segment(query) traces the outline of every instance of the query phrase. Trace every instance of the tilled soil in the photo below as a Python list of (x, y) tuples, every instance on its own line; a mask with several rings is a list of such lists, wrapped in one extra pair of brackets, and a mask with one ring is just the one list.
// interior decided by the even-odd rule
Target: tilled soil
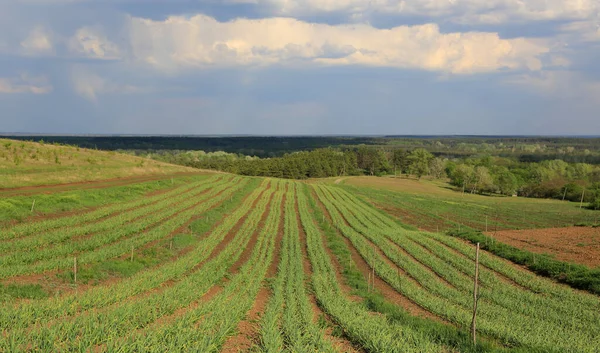
[(592, 267), (596, 267), (600, 266), (600, 228), (580, 227), (568, 227), (566, 228), (552, 228), (488, 232), (486, 235), (493, 237), (499, 241), (518, 248), (541, 254), (544, 253), (552, 255), (559, 260), (577, 263)]

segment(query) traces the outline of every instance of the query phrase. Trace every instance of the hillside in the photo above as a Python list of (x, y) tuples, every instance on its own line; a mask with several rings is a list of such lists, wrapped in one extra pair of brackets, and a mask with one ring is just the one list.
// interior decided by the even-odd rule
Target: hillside
[(600, 298), (535, 275), (488, 252), (481, 252), (479, 309), (477, 319), (477, 346), (473, 347), (469, 332), (472, 314), (475, 248), (462, 240), (439, 233), (412, 230), (361, 199), (341, 185), (218, 174), (169, 179), (161, 189), (125, 199), (114, 198), (92, 209), (29, 220), (0, 229), (0, 352), (60, 352), (179, 352), (192, 350), (199, 352), (459, 352), (596, 352), (600, 342)]
[(198, 173), (197, 169), (173, 165), (138, 157), (122, 154), (62, 145), (12, 140), (0, 139), (0, 189), (29, 186), (61, 184), (123, 178), (181, 173)]

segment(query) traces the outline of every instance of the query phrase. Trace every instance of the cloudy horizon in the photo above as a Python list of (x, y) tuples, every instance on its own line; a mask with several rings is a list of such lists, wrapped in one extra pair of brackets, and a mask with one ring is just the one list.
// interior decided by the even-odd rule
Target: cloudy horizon
[(0, 132), (87, 134), (142, 134), (347, 135), (600, 135), (600, 2), (589, 0), (492, 0), (370, 0), (187, 0), (169, 1), (109, 0), (92, 2), (84, 0), (4, 0), (0, 2)]

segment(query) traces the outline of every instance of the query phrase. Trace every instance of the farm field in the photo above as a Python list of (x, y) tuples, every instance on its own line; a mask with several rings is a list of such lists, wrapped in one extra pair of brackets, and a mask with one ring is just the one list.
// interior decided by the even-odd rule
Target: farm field
[(328, 179), (328, 181), (366, 199), (372, 204), (403, 222), (427, 231), (441, 231), (458, 228), (459, 225), (482, 231), (486, 231), (565, 227), (582, 223), (590, 224), (599, 222), (598, 213), (581, 207), (579, 203), (564, 201), (515, 197), (488, 196), (465, 194), (452, 190), (449, 184), (438, 181), (408, 179), (402, 178), (360, 177)]
[(549, 254), (558, 259), (564, 261), (578, 263), (592, 267), (600, 267), (600, 228), (584, 227), (567, 227), (565, 228), (552, 228), (517, 230), (510, 230), (486, 233), (487, 235), (493, 237), (499, 241), (510, 245), (536, 253)]
[[(474, 248), (461, 240), (437, 233), (411, 230), (361, 198), (351, 187), (320, 182), (308, 183), (277, 179), (214, 174), (193, 176), (174, 176), (169, 180), (145, 182), (150, 185), (120, 200), (121, 190), (92, 207), (28, 217), (2, 223), (0, 230), (0, 351), (145, 352), (185, 351), (208, 352), (507, 352), (596, 352), (600, 344), (600, 297), (537, 276), (485, 251), (481, 252), (479, 309), (477, 318), (478, 346), (473, 347), (469, 336), (473, 302)], [(41, 197), (35, 193), (13, 197)], [(374, 282), (374, 288), (365, 289), (366, 282)]]

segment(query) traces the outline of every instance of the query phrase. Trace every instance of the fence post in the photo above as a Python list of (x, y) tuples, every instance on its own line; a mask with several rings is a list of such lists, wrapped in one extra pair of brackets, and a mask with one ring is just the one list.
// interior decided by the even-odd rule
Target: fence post
[(487, 234), (488, 230), (488, 217), (486, 214), (485, 223), (485, 231)]
[(481, 244), (477, 243), (476, 252), (475, 268), (474, 287), (474, 299), (473, 314), (471, 326), (471, 332), (473, 340), (473, 344), (476, 345), (476, 317), (478, 297), (478, 286), (479, 264), (479, 253), (480, 245)]
[(132, 263), (133, 260), (134, 248), (132, 245), (131, 250), (131, 259), (130, 259)]
[(74, 281), (76, 284), (77, 280), (77, 257), (74, 257)]
[(34, 210), (35, 202), (37, 200), (34, 199), (32, 203), (31, 212), (32, 214)]

